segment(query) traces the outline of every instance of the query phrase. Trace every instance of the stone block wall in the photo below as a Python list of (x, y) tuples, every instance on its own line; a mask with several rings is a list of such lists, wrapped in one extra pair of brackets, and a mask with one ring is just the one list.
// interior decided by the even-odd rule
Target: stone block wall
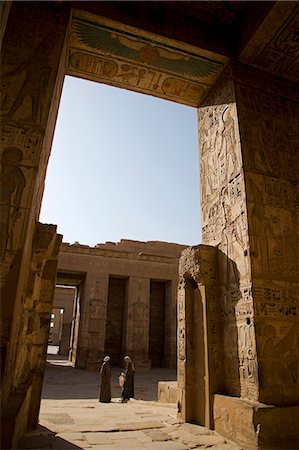
[[(63, 278), (65, 284), (77, 284), (77, 295), (80, 313), (74, 307), (74, 299), (69, 297), (66, 302), (73, 315), (71, 320), (73, 329), (70, 330), (70, 335), (76, 335), (70, 346), (73, 362), (79, 367), (97, 371), (102, 357), (110, 350), (113, 364), (122, 365), (125, 354), (131, 355), (138, 369), (147, 369), (156, 364), (166, 367), (176, 367), (176, 305), (178, 274), (178, 263), (181, 252), (186, 246), (171, 243), (122, 240), (118, 243), (99, 244), (94, 248), (78, 244), (62, 244), (58, 265), (58, 280)], [(151, 347), (155, 346), (154, 338), (156, 324), (160, 323), (161, 345), (159, 351), (160, 355), (152, 355), (153, 362), (150, 355)], [(150, 307), (154, 300), (160, 302), (158, 318)], [(56, 291), (54, 305), (61, 305), (61, 288)], [(156, 300), (152, 291), (155, 286), (161, 290)], [(62, 333), (62, 340), (70, 339)], [(74, 330), (74, 323), (78, 324), (78, 330)]]

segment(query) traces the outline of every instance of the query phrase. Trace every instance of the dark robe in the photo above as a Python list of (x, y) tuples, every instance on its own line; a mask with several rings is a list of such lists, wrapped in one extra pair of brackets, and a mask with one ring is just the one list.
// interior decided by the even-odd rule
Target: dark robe
[(109, 361), (103, 363), (100, 370), (101, 380), (99, 396), (99, 400), (100, 402), (109, 403), (111, 400), (111, 371)]
[(121, 397), (123, 400), (127, 400), (134, 397), (134, 376), (135, 372), (133, 369), (131, 361), (130, 363), (129, 361), (128, 365), (124, 371), (126, 379), (124, 383), (124, 385), (121, 392)]

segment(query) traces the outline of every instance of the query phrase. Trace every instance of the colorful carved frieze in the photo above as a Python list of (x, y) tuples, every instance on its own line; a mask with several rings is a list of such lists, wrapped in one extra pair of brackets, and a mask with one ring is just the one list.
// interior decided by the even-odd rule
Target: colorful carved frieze
[(200, 100), (219, 75), (225, 64), (227, 59), (221, 56), (213, 54), (185, 44), (175, 43), (168, 39), (130, 27), (121, 24), (107, 19), (78, 11), (74, 11), (71, 24), (69, 51), (68, 72), (71, 74), (85, 76), (86, 78), (168, 99), (196, 107)]

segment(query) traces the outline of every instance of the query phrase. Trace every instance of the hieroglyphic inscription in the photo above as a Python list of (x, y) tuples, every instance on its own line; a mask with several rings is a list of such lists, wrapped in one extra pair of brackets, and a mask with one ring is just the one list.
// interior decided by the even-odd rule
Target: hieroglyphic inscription
[(202, 97), (206, 89), (197, 83), (186, 80), (182, 78), (173, 78), (160, 71), (154, 70), (124, 61), (111, 60), (81, 52), (76, 51), (71, 54), (69, 64), (68, 72), (71, 74), (85, 74), (85, 76), (95, 80), (105, 81), (106, 83), (148, 93), (154, 95), (171, 99), (185, 101), (192, 106), (197, 106), (198, 102), (194, 100)]
[[(281, 405), (298, 399), (299, 387), (294, 362), (298, 356), (298, 304), (299, 300), (298, 281), (299, 272), (298, 255), (298, 179), (299, 169), (298, 146), (298, 105), (292, 99), (286, 84), (282, 93), (278, 92), (271, 83), (272, 78), (266, 79), (265, 75), (255, 70), (259, 83), (258, 88), (250, 86), (243, 70), (237, 87), (240, 131), (243, 137), (242, 147), (246, 180), (249, 226), (248, 224), (252, 273), (252, 293), (254, 304), (254, 314), (256, 330), (256, 345), (259, 358), (258, 368), (260, 389), (260, 401)], [(250, 69), (250, 80), (252, 80), (254, 69)], [(262, 75), (264, 79), (264, 85), (260, 83)]]
[(256, 65), (274, 73), (296, 80), (296, 75), (299, 71), (299, 55), (298, 32), (298, 10), (295, 9), (288, 19), (263, 49), (255, 58), (253, 62)]
[(282, 287), (264, 287), (254, 286), (253, 291), (254, 298), (256, 299), (255, 314), (258, 317), (270, 317), (274, 318), (291, 317), (298, 318), (299, 302), (299, 287), (288, 288)]
[(42, 135), (41, 131), (37, 128), (33, 128), (22, 125), (16, 126), (15, 122), (11, 122), (3, 122), (1, 126), (1, 142), (7, 146), (14, 146), (21, 147), (22, 149), (23, 156), (22, 160), (24, 164), (34, 166), (36, 163), (39, 155), (38, 154), (42, 141)]
[(232, 395), (240, 395), (255, 400), (258, 396), (258, 382), (255, 340), (249, 341), (242, 337), (244, 331), (248, 326), (247, 321), (253, 321), (253, 300), (250, 285), (250, 274), (251, 274), (246, 203), (244, 178), (237, 113), (234, 95), (234, 87), (229, 67), (218, 81), (212, 93), (205, 100), (207, 106), (203, 105), (199, 110), (199, 143), (201, 158), (201, 202), (202, 206), (203, 242), (218, 247), (218, 271), (220, 294), (220, 313), (223, 325), (223, 341), (225, 384), (226, 391)]
[(244, 84), (246, 77), (238, 88), (240, 99), (239, 109), (241, 116), (240, 126), (244, 137), (243, 152), (245, 165), (248, 191), (248, 206), (251, 218), (249, 227), (253, 268), (254, 275), (261, 277), (265, 276), (275, 279), (287, 278), (296, 281), (299, 275), (298, 252), (298, 231), (296, 223), (299, 214), (298, 187), (299, 160), (298, 153), (298, 123), (299, 111), (295, 101), (270, 91), (268, 86), (257, 91)]
[(74, 11), (70, 33), (70, 51), (68, 69), (69, 74), (81, 74), (87, 78), (169, 99), (193, 106), (197, 106), (209, 87), (215, 80), (224, 66), (226, 58), (216, 55), (208, 54), (194, 47), (176, 43), (165, 38), (130, 27), (125, 27), (120, 23), (79, 11)]
[(260, 357), (259, 365), (259, 369), (261, 380), (261, 401), (268, 402), (274, 404), (281, 404), (285, 402), (291, 402), (295, 405), (299, 398), (299, 385), (298, 360), (299, 356), (298, 341), (299, 336), (298, 329), (298, 317), (293, 317), (291, 322), (288, 315), (288, 320), (282, 322), (274, 319), (270, 322), (265, 320), (259, 321), (257, 328), (258, 349)]

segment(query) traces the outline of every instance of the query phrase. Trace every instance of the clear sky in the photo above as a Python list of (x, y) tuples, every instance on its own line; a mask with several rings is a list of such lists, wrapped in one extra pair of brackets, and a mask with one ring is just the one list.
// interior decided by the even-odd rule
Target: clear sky
[(199, 186), (199, 166), (196, 109), (157, 98), (71, 77), (66, 76), (48, 169), (40, 218), (40, 222), (57, 224), (59, 233), (63, 234), (63, 241), (71, 243), (78, 241), (82, 244), (93, 246), (108, 241), (118, 242), (121, 238), (145, 241), (157, 240), (197, 246), (201, 241)]

